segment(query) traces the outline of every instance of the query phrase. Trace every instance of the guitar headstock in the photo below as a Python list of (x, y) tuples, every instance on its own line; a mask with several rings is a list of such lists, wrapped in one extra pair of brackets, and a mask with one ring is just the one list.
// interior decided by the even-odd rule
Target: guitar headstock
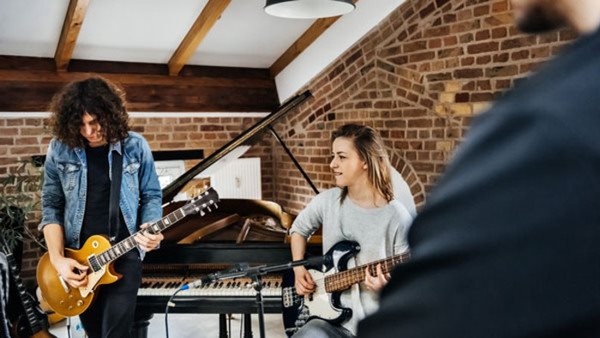
[(218, 208), (219, 196), (215, 189), (211, 187), (207, 189), (207, 190), (191, 200), (185, 205), (181, 208), (185, 213), (187, 215), (195, 213), (199, 213), (204, 216), (205, 211), (211, 212), (214, 209)]

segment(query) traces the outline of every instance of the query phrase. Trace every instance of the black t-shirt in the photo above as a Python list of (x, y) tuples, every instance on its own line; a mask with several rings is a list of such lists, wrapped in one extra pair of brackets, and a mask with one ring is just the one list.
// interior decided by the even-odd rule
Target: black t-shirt
[[(109, 235), (109, 213), (110, 191), (111, 182), (109, 176), (109, 165), (108, 160), (109, 144), (97, 147), (91, 147), (87, 144), (85, 149), (87, 161), (87, 195), (84, 219), (80, 237), (82, 245), (91, 235)], [(119, 211), (120, 217), (118, 236), (117, 241), (125, 238), (128, 234), (122, 214)]]

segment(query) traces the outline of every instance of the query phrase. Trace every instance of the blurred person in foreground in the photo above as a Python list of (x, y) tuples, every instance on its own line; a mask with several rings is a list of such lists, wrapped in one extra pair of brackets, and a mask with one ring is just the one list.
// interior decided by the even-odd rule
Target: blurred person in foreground
[(358, 337), (506, 337), (600, 337), (600, 181), (600, 15), (600, 0), (512, 0), (517, 25), (523, 32), (536, 33), (567, 26), (578, 32), (580, 37), (557, 57), (503, 96), (492, 108), (475, 119), (468, 136), (410, 229), (408, 239), (412, 255), (410, 262), (396, 268), (389, 283), (383, 290), (379, 311), (359, 323)]

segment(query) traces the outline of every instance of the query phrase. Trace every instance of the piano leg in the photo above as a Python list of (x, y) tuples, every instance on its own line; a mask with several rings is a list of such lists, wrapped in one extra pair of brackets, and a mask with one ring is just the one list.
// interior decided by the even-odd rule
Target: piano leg
[(153, 317), (153, 313), (149, 313), (139, 312), (136, 311), (132, 331), (132, 338), (147, 338), (148, 328), (150, 319)]
[(244, 314), (244, 338), (253, 338), (252, 329), (251, 314)]
[(219, 314), (219, 338), (228, 338), (227, 323), (226, 318), (226, 314), (221, 314), (223, 313)]

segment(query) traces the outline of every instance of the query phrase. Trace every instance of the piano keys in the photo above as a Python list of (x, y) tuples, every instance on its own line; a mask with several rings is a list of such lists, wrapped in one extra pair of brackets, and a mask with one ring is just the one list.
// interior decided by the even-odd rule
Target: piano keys
[[(239, 277), (241, 278), (225, 279), (208, 284), (199, 287), (185, 290), (178, 293), (176, 297), (191, 299), (195, 297), (253, 297), (257, 294), (254, 288), (252, 279), (247, 277)], [(175, 278), (145, 277), (138, 292), (138, 296), (164, 296), (169, 297), (175, 293), (181, 287), (198, 279), (199, 275), (197, 278)], [(262, 279), (262, 293), (264, 297), (274, 297), (281, 298), (281, 276), (276, 276), (270, 275)]]

